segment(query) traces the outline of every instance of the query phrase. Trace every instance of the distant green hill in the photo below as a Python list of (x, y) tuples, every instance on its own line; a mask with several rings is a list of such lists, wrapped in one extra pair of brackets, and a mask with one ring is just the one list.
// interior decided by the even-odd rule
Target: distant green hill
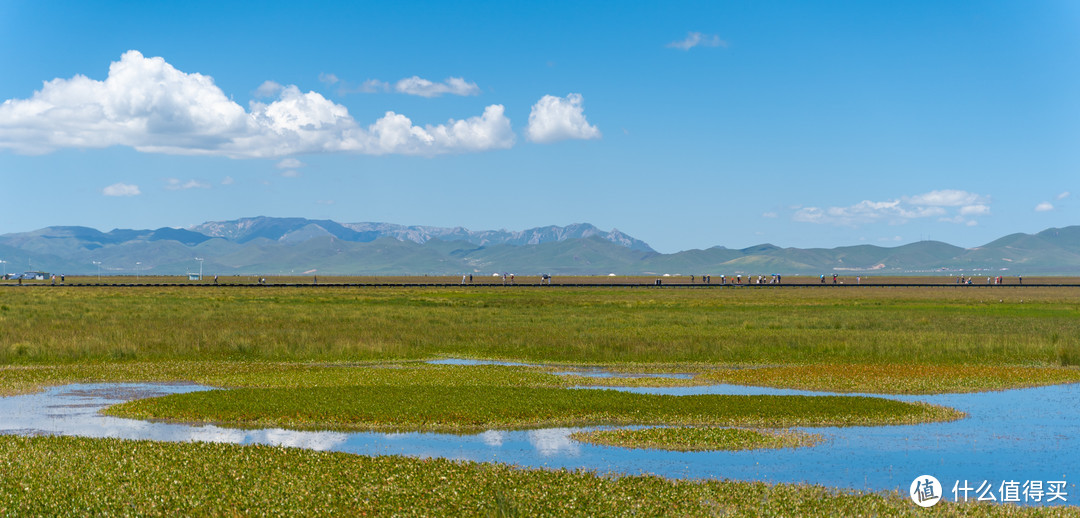
[(551, 274), (745, 275), (857, 273), (887, 275), (968, 272), (990, 275), (1035, 274), (1080, 274), (1080, 226), (1048, 229), (1035, 234), (1012, 234), (978, 247), (967, 249), (929, 240), (890, 248), (870, 245), (812, 249), (782, 248), (768, 243), (742, 249), (716, 247), (661, 255), (639, 240), (615, 230), (604, 231), (586, 223), (544, 227), (520, 231), (472, 231), (462, 228), (443, 228), (374, 223), (341, 224), (326, 220), (258, 217), (225, 222), (211, 222), (187, 229), (162, 228), (154, 230), (117, 229), (107, 232), (76, 226), (54, 227), (0, 236), (0, 254), (9, 273), (31, 269), (70, 274), (94, 274), (100, 265), (103, 274), (181, 274), (198, 271), (196, 257), (204, 259), (203, 270), (208, 275), (350, 274), (425, 275), (515, 273), (520, 275)]

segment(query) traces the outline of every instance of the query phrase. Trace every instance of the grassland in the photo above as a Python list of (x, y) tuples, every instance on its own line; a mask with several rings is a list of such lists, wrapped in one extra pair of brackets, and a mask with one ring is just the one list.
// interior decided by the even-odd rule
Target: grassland
[(1080, 288), (916, 288), (721, 290), (669, 290), (614, 288), (539, 290), (488, 290), (445, 288), (338, 288), (316, 289), (275, 287), (227, 288), (22, 288), (0, 289), (0, 327), (5, 331), (0, 349), (0, 364), (32, 365), (98, 361), (220, 360), (326, 362), (410, 359), (451, 356), (563, 363), (757, 365), (855, 364), (1080, 366)]
[(1040, 509), (942, 502), (928, 511), (895, 494), (863, 493), (806, 485), (711, 481), (675, 481), (650, 476), (601, 477), (589, 473), (560, 470), (522, 470), (502, 465), (399, 457), (368, 457), (285, 448), (197, 443), (165, 443), (59, 437), (0, 437), (0, 516), (167, 515), (406, 516), (926, 516), (1076, 516), (1071, 508)]
[(657, 449), (679, 451), (747, 450), (756, 449), (791, 448), (811, 446), (824, 440), (820, 435), (791, 430), (757, 430), (737, 428), (702, 427), (687, 427), (683, 426), (629, 429), (597, 430), (573, 433), (569, 436), (576, 440), (593, 444), (640, 449)]

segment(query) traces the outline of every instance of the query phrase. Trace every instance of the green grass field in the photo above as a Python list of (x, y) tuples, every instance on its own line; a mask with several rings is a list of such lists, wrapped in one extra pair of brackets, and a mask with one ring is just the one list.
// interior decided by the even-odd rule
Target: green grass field
[(144, 516), (151, 515), (208, 516), (261, 515), (298, 516), (852, 516), (1076, 516), (1072, 510), (1062, 508), (1040, 509), (942, 502), (929, 512), (897, 495), (853, 492), (808, 485), (710, 481), (675, 481), (649, 476), (601, 477), (590, 473), (561, 470), (521, 470), (503, 465), (387, 456), (371, 457), (260, 446), (239, 446), (204, 443), (184, 444), (58, 437), (0, 437), (0, 516)]
[(0, 289), (0, 328), (4, 328), (0, 364), (51, 364), (92, 361), (173, 360), (357, 361), (457, 356), (547, 362), (618, 364), (891, 364), (1071, 366), (1080, 364), (1080, 288), (916, 288), (720, 290), (665, 290), (626, 288), (562, 288), (555, 290), (486, 290), (447, 288), (362, 288), (316, 289), (267, 287), (203, 289), (155, 287), (147, 288)]
[[(568, 388), (591, 383), (646, 385), (729, 383), (851, 392), (926, 393), (989, 390), (1080, 381), (1080, 287), (923, 287), (668, 289), (614, 287), (537, 289), (401, 287), (32, 287), (0, 286), (0, 395), (27, 392), (48, 385), (79, 381), (190, 381), (231, 389), (148, 400), (113, 410), (157, 417), (213, 421), (235, 426), (268, 424), (301, 427), (468, 430), (486, 427), (528, 427), (561, 424), (704, 424), (784, 426), (832, 422), (829, 398), (746, 405), (746, 398), (686, 398), (673, 405), (657, 398)], [(0, 437), (0, 515), (191, 512), (210, 514), (299, 511), (308, 514), (410, 513), (411, 506), (454, 514), (712, 514), (724, 510), (736, 515), (905, 515), (917, 510), (896, 495), (853, 494), (799, 485), (673, 482), (647, 477), (606, 478), (577, 473), (517, 470), (500, 466), (393, 458), (373, 459), (271, 448), (137, 443), (104, 440)], [(879, 405), (878, 399), (847, 400), (849, 425), (949, 418)], [(694, 372), (693, 380), (647, 378), (600, 379), (550, 374), (573, 365), (602, 365), (617, 371)], [(444, 367), (417, 362), (438, 357), (502, 359), (544, 364), (547, 368)], [(989, 506), (935, 507), (935, 514), (990, 515), (1060, 512)], [(687, 436), (645, 438), (685, 447), (732, 439), (694, 428)], [(432, 470), (463, 484), (457, 495), (431, 489), (446, 481), (429, 476)], [(362, 479), (336, 472), (344, 467), (371, 470), (383, 478)], [(265, 467), (294, 489), (258, 481)], [(341, 401), (368, 400), (366, 407)]]

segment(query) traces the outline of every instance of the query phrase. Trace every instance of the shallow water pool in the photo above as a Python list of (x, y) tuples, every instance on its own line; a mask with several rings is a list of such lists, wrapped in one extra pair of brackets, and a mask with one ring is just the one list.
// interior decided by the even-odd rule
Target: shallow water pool
[[(582, 468), (604, 473), (653, 474), (676, 478), (723, 478), (777, 482), (802, 482), (858, 489), (907, 491), (914, 477), (929, 474), (940, 479), (946, 498), (952, 500), (954, 483), (961, 490), (955, 495), (962, 499), (964, 483), (972, 488), (967, 497), (975, 501), (979, 485), (992, 488), (981, 496), (1002, 500), (1002, 482), (1064, 481), (1065, 503), (1074, 506), (1080, 499), (1075, 481), (1080, 472), (1080, 384), (981, 393), (922, 396), (882, 396), (907, 401), (924, 401), (967, 411), (969, 418), (947, 423), (881, 427), (805, 428), (826, 437), (825, 443), (809, 448), (728, 452), (676, 452), (628, 449), (584, 444), (568, 438), (572, 432), (594, 428), (564, 428), (518, 431), (493, 430), (473, 435), (418, 433), (351, 433), (294, 431), (278, 429), (251, 430), (131, 420), (101, 415), (99, 409), (136, 398), (210, 389), (193, 384), (132, 384), (110, 383), (57, 386), (36, 394), (0, 398), (0, 434), (49, 434), (171, 441), (198, 441), (279, 445), (371, 455), (390, 454), (510, 463), (527, 467)], [(661, 394), (764, 394), (817, 395), (822, 393), (723, 385), (695, 387), (629, 388), (623, 390)], [(1027, 504), (1048, 504), (1046, 495), (1041, 501)], [(1049, 504), (1062, 505), (1060, 497)]]

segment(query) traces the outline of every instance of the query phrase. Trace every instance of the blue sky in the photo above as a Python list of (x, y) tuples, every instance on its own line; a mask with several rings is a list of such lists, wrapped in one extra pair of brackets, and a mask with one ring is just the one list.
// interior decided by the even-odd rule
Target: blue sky
[(744, 247), (768, 241), (779, 246), (826, 247), (861, 244), (893, 246), (929, 238), (971, 247), (1004, 235), (1080, 223), (1080, 4), (1073, 2), (569, 2), (513, 3), (383, 2), (222, 4), (218, 2), (37, 2), (0, 1), (0, 234), (56, 225), (83, 225), (102, 229), (176, 227), (257, 215), (511, 230), (583, 222), (622, 230), (665, 252), (715, 246)]

